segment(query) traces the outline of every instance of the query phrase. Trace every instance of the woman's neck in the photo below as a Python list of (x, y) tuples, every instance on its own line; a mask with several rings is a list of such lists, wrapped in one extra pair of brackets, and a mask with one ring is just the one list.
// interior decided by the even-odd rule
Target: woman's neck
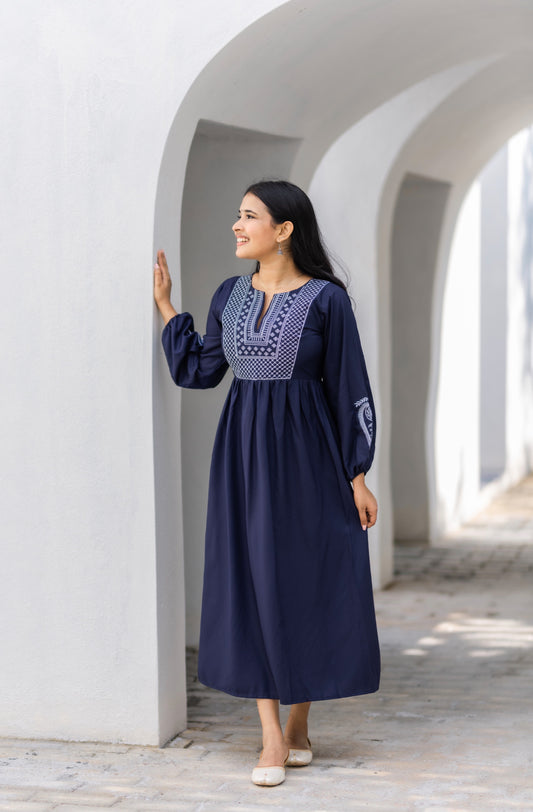
[(303, 277), (308, 277), (297, 268), (291, 258), (281, 256), (269, 261), (260, 263), (259, 270), (254, 273), (254, 282), (258, 282), (259, 286), (267, 290), (274, 290), (277, 288), (282, 288), (301, 281)]

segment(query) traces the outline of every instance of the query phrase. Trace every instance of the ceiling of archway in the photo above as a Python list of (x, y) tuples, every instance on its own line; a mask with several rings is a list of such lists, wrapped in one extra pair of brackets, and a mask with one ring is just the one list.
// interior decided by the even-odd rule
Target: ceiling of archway
[[(235, 126), (304, 139), (303, 149), (318, 158), (339, 135), (364, 116), (416, 83), (454, 66), (465, 65), (465, 86), (438, 107), (424, 160), (434, 169), (434, 153), (438, 150), (442, 158), (442, 175), (448, 176), (445, 157), (450, 131), (471, 144), (475, 132), (498, 142), (498, 132), (516, 129), (533, 117), (533, 2), (518, 0), (338, 0), (297, 1), (285, 3), (241, 32), (209, 63), (190, 90), (186, 104), (194, 116)], [(473, 78), (471, 64), (478, 59), (479, 71)], [(506, 116), (519, 123), (512, 127)]]

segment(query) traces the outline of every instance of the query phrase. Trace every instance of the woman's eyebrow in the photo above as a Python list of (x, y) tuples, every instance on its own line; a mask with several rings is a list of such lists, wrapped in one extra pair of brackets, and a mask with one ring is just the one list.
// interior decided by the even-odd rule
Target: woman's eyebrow
[(242, 212), (239, 208), (239, 212), (240, 214), (244, 213), (248, 213), (255, 214), (257, 213), (252, 210), (242, 210)]

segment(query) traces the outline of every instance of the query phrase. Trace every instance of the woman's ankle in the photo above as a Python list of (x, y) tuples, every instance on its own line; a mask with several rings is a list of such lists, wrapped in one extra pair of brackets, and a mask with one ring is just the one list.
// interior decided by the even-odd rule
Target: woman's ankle
[(263, 748), (270, 747), (276, 747), (281, 745), (284, 741), (284, 737), (283, 733), (281, 729), (278, 731), (273, 731), (267, 732), (263, 731), (262, 738), (262, 744)]
[(285, 725), (285, 736), (288, 732), (290, 734), (303, 735), (307, 736), (308, 732), (308, 721), (307, 714), (290, 714)]
[(289, 717), (285, 726), (284, 737), (289, 746), (300, 748), (307, 748), (308, 732), (308, 722), (306, 718)]

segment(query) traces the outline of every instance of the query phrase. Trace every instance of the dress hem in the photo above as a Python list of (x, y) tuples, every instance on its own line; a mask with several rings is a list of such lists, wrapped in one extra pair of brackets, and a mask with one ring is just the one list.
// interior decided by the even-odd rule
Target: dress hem
[(263, 699), (269, 699), (278, 700), (282, 705), (298, 704), (306, 702), (325, 701), (335, 699), (347, 698), (366, 695), (379, 691), (379, 681), (377, 686), (346, 693), (338, 693), (330, 695), (290, 699), (291, 700), (283, 700), (278, 696), (267, 694), (259, 695), (255, 693), (253, 694), (242, 691), (218, 687), (214, 684), (210, 684), (198, 677), (200, 683), (206, 687), (223, 692), (238, 698)]

